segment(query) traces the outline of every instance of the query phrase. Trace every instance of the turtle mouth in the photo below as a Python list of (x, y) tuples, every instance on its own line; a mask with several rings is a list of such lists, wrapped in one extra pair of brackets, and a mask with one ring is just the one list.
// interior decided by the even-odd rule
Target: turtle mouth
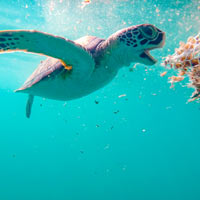
[[(145, 49), (140, 55), (140, 57), (147, 59), (149, 64), (152, 65), (156, 63), (157, 61), (150, 53), (150, 51), (155, 49), (162, 48), (164, 46), (165, 42), (165, 33), (161, 33), (163, 34), (160, 33), (160, 36), (162, 37), (159, 37), (159, 44), (156, 45), (156, 46), (149, 48)], [(154, 44), (156, 44), (156, 41), (154, 41)]]
[[(148, 60), (154, 64), (158, 61), (151, 55), (149, 51), (153, 49), (147, 49), (149, 50), (145, 50), (141, 55), (141, 57), (147, 58)], [(154, 49), (156, 49), (155, 47)]]
[(158, 60), (154, 58), (150, 53), (150, 51), (156, 49), (161, 48), (163, 47), (153, 47), (155, 48), (150, 48), (143, 51), (140, 55), (140, 57), (148, 60), (148, 64), (151, 65), (155, 64), (157, 61)]

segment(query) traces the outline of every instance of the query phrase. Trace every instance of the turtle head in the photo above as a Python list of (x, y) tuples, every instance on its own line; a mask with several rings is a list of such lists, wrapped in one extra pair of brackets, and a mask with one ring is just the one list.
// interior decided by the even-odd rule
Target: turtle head
[(146, 65), (152, 65), (154, 64), (158, 61), (152, 57), (149, 52), (150, 50), (163, 47), (165, 42), (165, 33), (160, 30), (153, 25), (149, 24), (141, 24), (143, 25), (139, 25), (126, 28), (119, 31), (114, 34), (113, 35), (113, 41), (115, 40), (116, 41), (113, 49), (118, 49), (117, 53), (121, 60), (127, 65), (128, 65), (132, 62), (136, 62), (145, 64)]

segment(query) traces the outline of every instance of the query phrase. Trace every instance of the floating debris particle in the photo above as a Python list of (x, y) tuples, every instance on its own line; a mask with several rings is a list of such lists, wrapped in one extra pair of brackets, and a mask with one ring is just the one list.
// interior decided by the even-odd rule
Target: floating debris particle
[(126, 94), (121, 94), (123, 95), (119, 95), (118, 98), (121, 98), (126, 96)]
[(116, 114), (119, 113), (119, 110), (115, 111), (112, 113)]
[(168, 78), (172, 80), (169, 82), (179, 82), (183, 80), (185, 78), (182, 76), (172, 76)]
[(86, 6), (92, 2), (89, 0), (85, 0), (80, 4), (82, 4), (81, 9), (82, 9)]
[(162, 77), (164, 77), (167, 73), (167, 71), (163, 72), (159, 75)]
[(156, 9), (156, 13), (159, 13), (160, 11), (157, 7)]
[(142, 132), (145, 133), (146, 131), (146, 129), (142, 129)]
[(99, 104), (99, 101), (95, 100), (95, 104)]
[(49, 7), (50, 12), (54, 11), (55, 7), (55, 2), (51, 1)]

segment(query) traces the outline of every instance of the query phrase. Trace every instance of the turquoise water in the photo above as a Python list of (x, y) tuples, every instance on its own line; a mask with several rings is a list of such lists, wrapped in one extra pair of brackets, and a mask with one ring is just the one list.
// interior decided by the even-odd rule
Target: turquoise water
[[(160, 65), (163, 57), (173, 53), (174, 49), (179, 45), (179, 41), (184, 41), (191, 35), (195, 35), (199, 32), (200, 22), (200, 1), (139, 0), (135, 1), (127, 0), (94, 0), (82, 9), (81, 1), (75, 0), (34, 0), (0, 0), (0, 30), (15, 29), (34, 29), (51, 33), (73, 39), (89, 34), (105, 38), (119, 29), (138, 24), (147, 23), (154, 24), (166, 33), (166, 44), (162, 50), (156, 50), (151, 53), (158, 59), (158, 63), (150, 68), (139, 63), (133, 73), (127, 68), (122, 69), (114, 80), (107, 86), (84, 98), (68, 102), (63, 102), (39, 98), (35, 98), (32, 115), (29, 120), (25, 116), (26, 95), (13, 93), (13, 89), (19, 88), (44, 57), (36, 55), (22, 53), (0, 54), (0, 88), (1, 108), (0, 155), (0, 200), (160, 200), (200, 200), (200, 142), (199, 119), (200, 103), (186, 103), (192, 91), (181, 84), (176, 84), (175, 89), (169, 89), (168, 77), (174, 72), (170, 71), (165, 77), (160, 77), (160, 73), (166, 70)], [(119, 95), (127, 95), (120, 98)]]

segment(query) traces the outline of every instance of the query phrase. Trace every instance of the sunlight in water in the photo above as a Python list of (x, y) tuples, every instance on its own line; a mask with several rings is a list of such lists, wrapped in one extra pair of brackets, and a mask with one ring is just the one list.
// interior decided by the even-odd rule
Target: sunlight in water
[[(158, 61), (155, 65), (149, 66), (138, 63), (131, 63), (129, 67), (122, 68), (111, 83), (83, 98), (66, 102), (36, 97), (30, 96), (27, 104), (27, 94), (16, 93), (12, 91), (22, 86), (24, 82), (46, 57), (38, 55), (19, 52), (6, 54), (0, 53), (0, 120), (1, 124), (0, 135), (0, 200), (200, 200), (200, 156), (199, 105), (198, 100), (185, 104), (194, 89), (185, 87), (189, 78), (177, 83), (175, 87), (170, 90), (169, 77), (176, 81), (174, 74), (186, 64), (195, 65), (193, 76), (198, 78), (192, 81), (199, 81), (199, 61), (193, 59), (192, 55), (189, 63), (184, 63), (186, 58), (196, 46), (199, 51), (199, 40), (188, 37), (197, 35), (200, 30), (200, 0), (33, 0), (0, 0), (0, 30), (36, 30), (74, 40), (84, 36), (90, 35), (105, 39), (117, 31), (130, 26), (148, 23), (154, 25), (166, 33), (166, 42), (163, 48), (153, 50), (152, 54)], [(45, 91), (56, 93), (61, 88), (60, 93), (68, 91), (84, 91), (85, 87), (80, 84), (75, 88), (71, 83), (68, 88), (61, 84), (53, 89), (46, 83)], [(40, 40), (35, 47), (64, 53), (62, 46), (50, 48), (50, 44)], [(169, 69), (161, 66), (163, 59), (171, 55), (169, 64), (178, 64), (177, 70), (173, 67)], [(62, 70), (52, 76), (51, 71), (44, 70), (49, 79), (53, 80)], [(9, 48), (9, 42), (0, 36), (1, 48), (5, 45)], [(120, 58), (128, 55), (127, 50), (117, 52)], [(26, 119), (26, 108), (29, 114), (33, 102), (31, 118)], [(19, 39), (15, 37), (14, 42), (16, 46), (20, 44)], [(95, 71), (102, 58), (98, 57)], [(46, 66), (50, 70), (54, 69), (47, 62)], [(179, 73), (186, 73), (191, 72), (184, 69)], [(66, 78), (68, 74), (63, 73), (62, 78)], [(105, 73), (101, 73), (101, 78), (105, 77)], [(198, 58), (200, 54), (196, 54), (194, 59)], [(186, 43), (179, 45), (180, 40)], [(71, 69), (70, 64), (66, 69)], [(116, 46), (111, 47), (116, 50)]]

